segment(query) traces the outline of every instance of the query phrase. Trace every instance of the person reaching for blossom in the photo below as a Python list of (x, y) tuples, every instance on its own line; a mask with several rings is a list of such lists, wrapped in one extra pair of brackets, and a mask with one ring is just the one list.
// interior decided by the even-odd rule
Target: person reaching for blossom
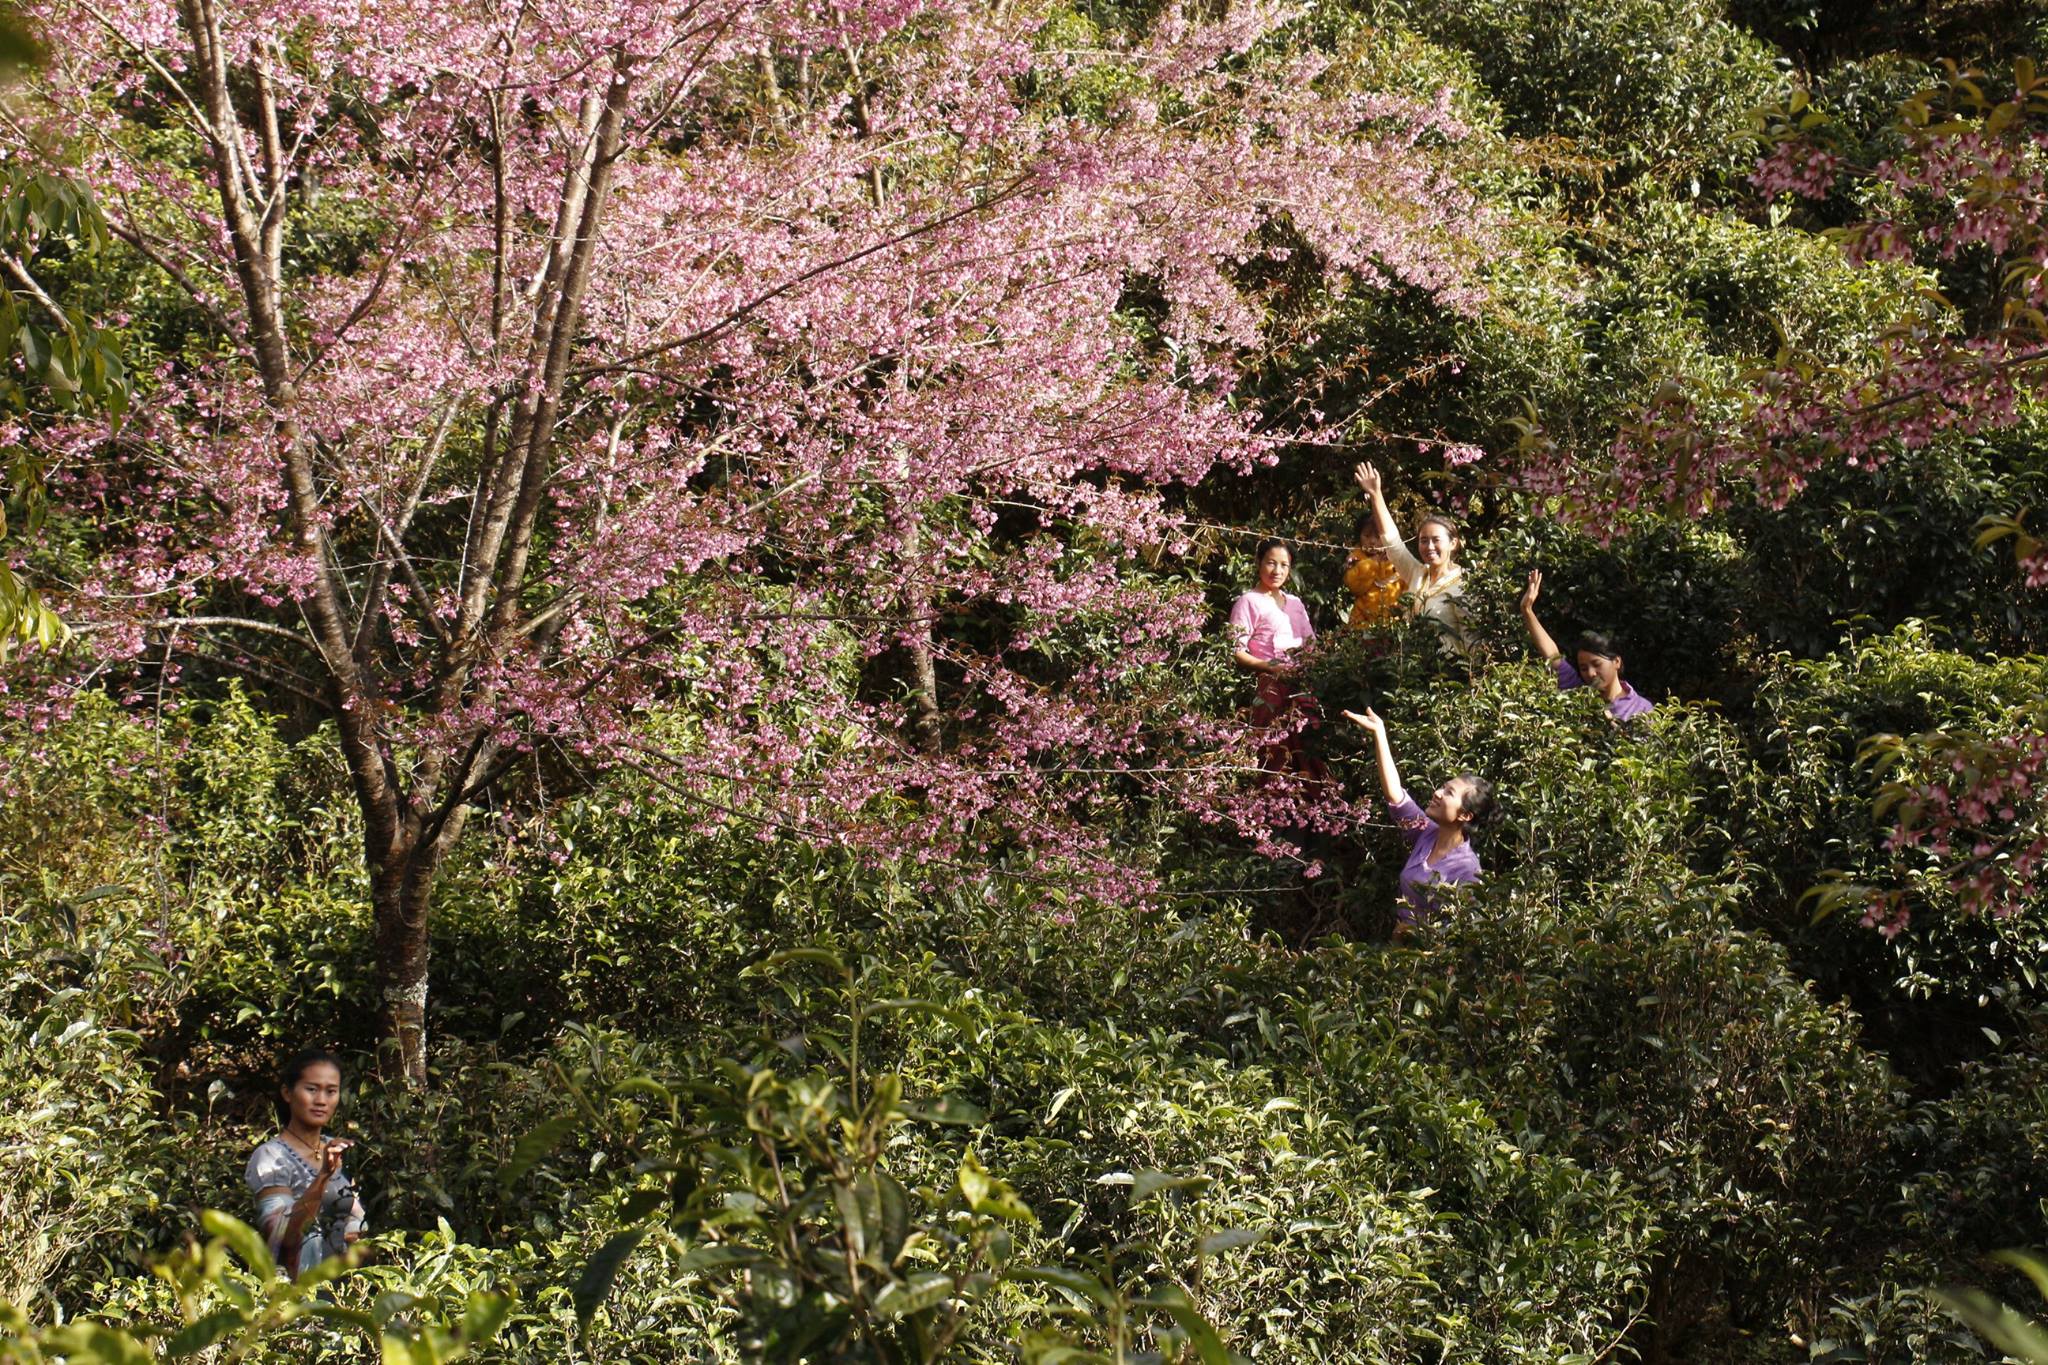
[(1444, 651), (1470, 661), (1473, 651), (1468, 619), (1461, 600), (1465, 589), (1464, 571), (1454, 557), (1463, 544), (1450, 517), (1432, 512), (1418, 524), (1414, 551), (1404, 544), (1386, 502), (1382, 478), (1373, 464), (1361, 462), (1354, 470), (1354, 478), (1370, 500), (1377, 533), (1390, 563), (1408, 593), (1415, 599), (1415, 613), (1434, 622), (1441, 634)]
[(1362, 713), (1343, 711), (1345, 718), (1373, 736), (1380, 778), (1389, 810), (1411, 847), (1399, 877), (1401, 903), (1396, 906), (1396, 937), (1402, 936), (1413, 924), (1435, 911), (1437, 886), (1475, 884), (1481, 877), (1481, 863), (1468, 838), (1472, 827), (1489, 816), (1493, 807), (1492, 786), (1476, 774), (1463, 773), (1438, 786), (1425, 807), (1419, 807), (1403, 786), (1389, 742), (1384, 720), (1369, 708)]
[(1293, 652), (1314, 638), (1314, 630), (1301, 599), (1284, 590), (1292, 569), (1291, 549), (1280, 539), (1267, 538), (1255, 550), (1256, 586), (1236, 599), (1229, 615), (1236, 664), (1257, 675), (1257, 694), (1252, 710), (1253, 723), (1266, 728), (1286, 728), (1284, 736), (1260, 748), (1260, 766), (1271, 772), (1321, 766), (1303, 756), (1299, 730), (1315, 716), (1315, 701), (1294, 679)]
[(1524, 623), (1541, 655), (1555, 670), (1560, 691), (1582, 686), (1594, 686), (1604, 698), (1609, 716), (1617, 722), (1631, 721), (1649, 713), (1654, 706), (1623, 679), (1623, 658), (1609, 636), (1595, 632), (1584, 632), (1575, 640), (1575, 663), (1564, 658), (1555, 640), (1547, 633), (1535, 610), (1542, 583), (1541, 569), (1531, 571), (1519, 604)]

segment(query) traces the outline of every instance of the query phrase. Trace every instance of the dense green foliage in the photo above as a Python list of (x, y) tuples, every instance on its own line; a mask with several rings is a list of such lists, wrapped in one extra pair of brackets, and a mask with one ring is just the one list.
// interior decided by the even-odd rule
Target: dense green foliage
[[(2009, 1193), (2032, 1185), (2048, 1124), (2011, 1101), (2039, 1090), (2022, 926), (1953, 925), (1889, 945), (1848, 923), (1797, 932), (1798, 855), (1868, 842), (1868, 803), (1813, 787), (1856, 781), (1844, 754), (1779, 758), (1762, 740), (1865, 724), (1847, 702), (1902, 682), (1898, 704), (1986, 704), (2000, 685), (1909, 631), (1828, 666), (1787, 663), (1750, 731), (1705, 707), (1668, 706), (1647, 732), (1625, 737), (1531, 667), (1501, 666), (1469, 689), (1398, 685), (1383, 699), (1418, 775), (1464, 760), (1500, 773), (1512, 806), (1485, 849), (1494, 878), (1416, 952), (1338, 938), (1298, 947), (1264, 932), (1276, 906), (1212, 896), (1153, 913), (1081, 907), (1064, 923), (1031, 885), (964, 873), (945, 889), (790, 846), (706, 841), (652, 792), (620, 789), (576, 801), (547, 846), (505, 845), (465, 866), (437, 954), (451, 965), (439, 1086), (413, 1097), (350, 1078), (376, 1227), (382, 1262), (360, 1284), (460, 1303), (484, 1287), (519, 1293), (495, 1349), (509, 1359), (559, 1355), (578, 1331), (576, 1285), (595, 1249), (651, 1213), (644, 1170), (701, 1170), (689, 1217), (652, 1224), (589, 1329), (598, 1359), (687, 1359), (736, 1311), (702, 1249), (750, 1244), (734, 1210), (765, 1191), (717, 1114), (767, 1112), (809, 1130), (829, 1171), (847, 1094), (848, 1002), (829, 967), (772, 952), (823, 945), (858, 973), (864, 1073), (899, 1078), (904, 1110), (865, 1159), (903, 1189), (910, 1214), (950, 1233), (922, 1265), (978, 1255), (971, 1209), (948, 1210), (968, 1161), (1008, 1181), (1033, 1217), (1005, 1230), (1014, 1267), (1063, 1266), (1136, 1301), (1163, 1270), (1237, 1352), (1277, 1359), (1560, 1359), (1652, 1343), (1681, 1358), (1788, 1358), (1787, 1331), (1871, 1336), (1871, 1360), (1965, 1341), (1917, 1291), (1983, 1250), (2030, 1239), (2041, 1211)], [(346, 870), (351, 821), (320, 776), (336, 761), (317, 735), (294, 743), (244, 702), (176, 715), (159, 735), (99, 706), (72, 721), (6, 832), (47, 829), (48, 866), (9, 885), (10, 1113), (37, 1109), (33, 1158), (10, 1167), (16, 1235), (46, 1249), (26, 1299), (169, 1319), (166, 1291), (130, 1277), (197, 1204), (232, 1203), (240, 1159), (268, 1126), (265, 1067), (301, 1037), (370, 1043), (359, 1000), (363, 890)], [(985, 1349), (1019, 1330), (1103, 1342), (1109, 1326), (1044, 1279), (991, 1284), (958, 1329)], [(1916, 1077), (1887, 1062), (1855, 1014), (1801, 979), (1824, 970), (1921, 1019)], [(1364, 849), (1345, 913), (1360, 932), (1386, 903), (1385, 848)], [(156, 793), (169, 825), (142, 841), (111, 815)]]
[[(55, 730), (0, 732), (0, 1302), (18, 1305), (0, 1359), (137, 1359), (92, 1321), (267, 1360), (342, 1359), (365, 1328), (403, 1360), (1139, 1359), (1138, 1352), (1280, 1361), (1977, 1361), (1985, 1349), (1932, 1292), (1958, 1279), (2028, 1302), (2021, 1273), (1984, 1255), (2048, 1241), (2048, 906), (1993, 921), (1962, 916), (1933, 872), (1885, 843), (1862, 745), (1878, 733), (1996, 727), (2048, 693), (2048, 602), (1970, 540), (1977, 517), (2041, 498), (2048, 467), (2033, 428), (1947, 445), (1879, 470), (1835, 470), (1781, 509), (1732, 492), (1712, 517), (1683, 524), (1621, 513), (1596, 541), (1512, 490), (1515, 422), (1533, 405), (1554, 437), (1593, 452), (1669, 372), (1726, 377), (1780, 334), (1818, 351), (1856, 345), (1914, 274), (1857, 270), (1747, 197), (1748, 120), (1796, 58), (1845, 90), (1910, 85), (1912, 63), (1822, 6), (1635, 0), (1583, 5), (1407, 0), (1328, 7), (1286, 40), (1324, 43), (1392, 84), (1447, 85), (1475, 130), (1463, 171), (1509, 221), (1489, 307), (1455, 317), (1389, 296), (1302, 300), (1318, 339), (1273, 347), (1262, 382), (1276, 410), (1308, 387), (1392, 473), (1405, 501), (1465, 508), (1484, 667), (1450, 672), (1420, 630), (1333, 640), (1311, 674), (1325, 707), (1376, 706), (1418, 791), (1467, 768), (1499, 783), (1502, 813), (1480, 844), (1488, 879), (1407, 948), (1385, 943), (1401, 848), (1390, 829), (1312, 846), (1314, 877), (1137, 799), (1102, 815), (1171, 888), (1159, 907), (1092, 906), (1007, 861), (941, 869), (723, 834), (631, 773), (473, 832), (443, 880), (435, 925), (435, 1085), (421, 1093), (378, 1084), (361, 832), (331, 736), (266, 699), (205, 678), (164, 705), (93, 695)], [(353, 1058), (344, 1113), (375, 1236), (327, 1303), (270, 1282), (246, 1231), (198, 1210), (247, 1214), (240, 1164), (272, 1127), (272, 1067), (309, 1040)], [(1349, 540), (1348, 450), (1301, 449), (1253, 476), (1187, 493), (1205, 523)], [(1513, 608), (1522, 575), (1543, 567), (1551, 631), (1616, 627), (1655, 717), (1625, 732), (1533, 663)], [(1911, 884), (1925, 909), (1892, 938), (1813, 891), (1867, 880)], [(1185, 659), (1184, 698), (1221, 715), (1243, 700), (1219, 641)], [(1335, 550), (1303, 551), (1299, 576), (1324, 625), (1341, 619)], [(1248, 540), (1212, 532), (1205, 572), (1219, 606), (1240, 589)], [(1313, 739), (1350, 791), (1371, 790), (1370, 757), (1333, 727)], [(1460, 471), (1429, 451), (1471, 440), (1495, 453)], [(140, 332), (174, 333), (169, 304), (139, 297)], [(1057, 31), (1144, 21), (1100, 4)]]

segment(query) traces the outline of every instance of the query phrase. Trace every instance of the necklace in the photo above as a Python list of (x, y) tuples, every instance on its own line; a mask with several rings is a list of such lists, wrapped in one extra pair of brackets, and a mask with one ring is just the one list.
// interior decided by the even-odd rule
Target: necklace
[(280, 1132), (280, 1137), (296, 1152), (309, 1159), (317, 1166), (319, 1155), (319, 1146), (306, 1141), (293, 1132), (289, 1122)]

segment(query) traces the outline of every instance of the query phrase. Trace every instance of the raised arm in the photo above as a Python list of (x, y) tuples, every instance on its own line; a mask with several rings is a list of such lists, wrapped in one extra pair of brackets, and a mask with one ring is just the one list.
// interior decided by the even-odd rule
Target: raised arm
[(1361, 463), (1354, 469), (1354, 477), (1371, 501), (1377, 532), (1384, 547), (1384, 553), (1404, 587), (1411, 592), (1419, 590), (1424, 580), (1424, 567), (1402, 540), (1385, 500), (1382, 477), (1371, 463)]
[(1375, 466), (1368, 462), (1360, 462), (1354, 469), (1354, 478), (1369, 499), (1376, 523), (1376, 532), (1383, 544), (1391, 546), (1399, 542), (1399, 533), (1384, 497), (1383, 480)]
[(1350, 711), (1343, 712), (1345, 718), (1365, 730), (1373, 736), (1384, 795), (1389, 805), (1398, 805), (1409, 799), (1402, 784), (1387, 735), (1384, 720), (1369, 708), (1362, 714)]
[(1525, 589), (1520, 600), (1521, 615), (1534, 643), (1546, 662), (1558, 660), (1561, 652), (1555, 641), (1545, 629), (1537, 615), (1535, 606), (1542, 584), (1542, 571), (1538, 569), (1530, 572)]

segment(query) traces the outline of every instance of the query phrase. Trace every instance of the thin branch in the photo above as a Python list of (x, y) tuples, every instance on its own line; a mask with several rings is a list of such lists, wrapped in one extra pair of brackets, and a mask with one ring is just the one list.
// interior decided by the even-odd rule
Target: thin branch
[(517, 628), (517, 634), (529, 637), (536, 635), (556, 618), (582, 604), (585, 599), (581, 589), (570, 589), (549, 603)]
[[(444, 407), (434, 432), (421, 455), (419, 469), (400, 506), (395, 527), (388, 524), (366, 498), (360, 505), (375, 524), (380, 537), (397, 557), (400, 568), (416, 597), (420, 613), (446, 651), (452, 644), (434, 609), (432, 600), (402, 542), (417, 511), (452, 426), (457, 409), (453, 402)], [(364, 610), (358, 622), (352, 648), (359, 654), (367, 644), (383, 605), (389, 582), (389, 561), (380, 557), (364, 593)]]
[(202, 134), (214, 140), (220, 140), (221, 132), (170, 70), (165, 67), (148, 46), (132, 39), (96, 6), (87, 3), (80, 6), (117, 40), (127, 47), (142, 61), (151, 68), (162, 83), (176, 94)]
[[(514, 496), (505, 509), (504, 534), (485, 561), (491, 568), (483, 596), (496, 598), (489, 608), (494, 630), (511, 627), (547, 486), (547, 473), (556, 435), (555, 428), (590, 279), (633, 86), (634, 60), (623, 52), (616, 59), (610, 83), (592, 128), (586, 181), (580, 189), (573, 227), (573, 247), (550, 276), (555, 283), (552, 306), (543, 310), (548, 335), (537, 372), (528, 372), (539, 384), (525, 405), (524, 453), (516, 439), (507, 452)], [(464, 603), (458, 633), (481, 622), (480, 602)]]
[[(180, 5), (194, 46), (195, 65), (205, 84), (206, 111), (200, 126), (213, 145), (221, 172), (221, 187), (228, 209), (239, 219), (246, 219), (246, 203), (257, 194), (258, 182), (240, 135), (241, 131), (229, 90), (229, 62), (221, 47), (222, 35), (212, 0), (182, 0)], [(165, 71), (161, 76), (184, 95), (184, 89)], [(254, 223), (245, 223), (252, 246), (256, 235)], [(145, 60), (162, 71), (156, 60), (145, 52)]]
[[(362, 504), (363, 510), (372, 520), (380, 538), (393, 556), (420, 605), (419, 617), (429, 628), (445, 652), (453, 649), (453, 641), (433, 607), (432, 598), (419, 576), (411, 558), (392, 529), (376, 511), (366, 503)], [(367, 632), (374, 613), (366, 610), (361, 629)], [(359, 635), (358, 649), (363, 641)]]
[(110, 219), (107, 225), (111, 234), (128, 245), (164, 273), (183, 290), (222, 334), (238, 342), (245, 340), (217, 305), (205, 296), (186, 272), (145, 239), (137, 229)]
[(12, 253), (0, 252), (0, 263), (43, 308), (50, 314), (66, 333), (75, 337), (77, 332), (73, 322), (58, 304), (47, 294), (20, 260)]
[[(822, 831), (794, 824), (757, 813), (743, 810), (686, 788), (629, 757), (619, 757), (620, 765), (631, 769), (679, 798), (720, 812), (732, 818), (794, 834), (809, 840), (818, 840)], [(674, 757), (659, 750), (632, 744), (633, 751), (682, 771), (698, 775)], [(738, 781), (743, 779), (726, 776), (726, 780)]]
[(662, 53), (655, 54), (650, 60), (656, 60), (709, 30), (711, 37), (704, 43), (696, 61), (676, 78), (674, 92), (644, 122), (638, 135), (642, 137), (650, 135), (668, 116), (685, 95), (695, 88), (697, 78), (703, 69), (706, 57), (735, 21), (735, 14), (729, 13), (717, 22), (677, 36)]
[[(380, 264), (368, 291), (322, 343), (312, 348), (293, 381), (299, 383), (329, 354), (340, 345), (355, 325), (364, 319), (377, 305), (396, 265), (407, 245), (402, 229), (400, 239), (394, 243)], [(434, 178), (421, 173), (413, 198), (399, 218), (400, 223), (418, 221), (418, 210)], [(452, 136), (452, 123), (430, 159), (439, 160)]]
[(830, 272), (938, 230), (971, 215), (991, 209), (1021, 193), (1035, 178), (1028, 172), (1015, 177), (989, 196), (854, 252), (816, 265), (737, 307), (717, 321), (686, 336), (632, 352), (606, 364), (576, 371), (579, 378), (601, 377), (657, 356), (683, 349), (721, 335), (769, 303)]
[(422, 455), (420, 469), (393, 525), (396, 535), (401, 539), (407, 534), (423, 498), (426, 487), (445, 447), (447, 438), (458, 412), (457, 403), (451, 402), (443, 409), (441, 418)]
[(183, 651), (191, 657), (233, 671), (269, 687), (289, 693), (322, 711), (331, 711), (331, 701), (317, 693), (311, 680), (294, 680), (272, 666), (247, 657), (229, 657), (187, 645)]
[(267, 40), (259, 40), (253, 47), (250, 63), (255, 83), (265, 175), (269, 182), (268, 192), (262, 197), (260, 219), (267, 226), (283, 214), (287, 179), (287, 166), (280, 130), (275, 89), (272, 82), (269, 61), (270, 46)]
[[(1859, 417), (1924, 398), (1936, 398), (1951, 409), (1960, 405), (1942, 395), (1938, 385), (1928, 385), (1909, 389), (1871, 403), (1846, 410), (1849, 415)], [(1997, 372), (2019, 369), (2048, 360), (2048, 346), (2043, 346), (1995, 361), (1978, 362), (1983, 370)]]
[(481, 776), (468, 781), (468, 773), (491, 742), (492, 729), (479, 729), (458, 764), (449, 792), (422, 823), (419, 836), (420, 845), (430, 844), (458, 809), (477, 798), (517, 763), (519, 753), (502, 754), (492, 761)]
[[(283, 638), (311, 652), (318, 653), (318, 647), (314, 641), (291, 629), (260, 620), (225, 616), (178, 616), (161, 618), (140, 623), (142, 629), (223, 628), (247, 630)], [(123, 622), (84, 623), (73, 627), (74, 633), (84, 635), (128, 627), (131, 623)]]

